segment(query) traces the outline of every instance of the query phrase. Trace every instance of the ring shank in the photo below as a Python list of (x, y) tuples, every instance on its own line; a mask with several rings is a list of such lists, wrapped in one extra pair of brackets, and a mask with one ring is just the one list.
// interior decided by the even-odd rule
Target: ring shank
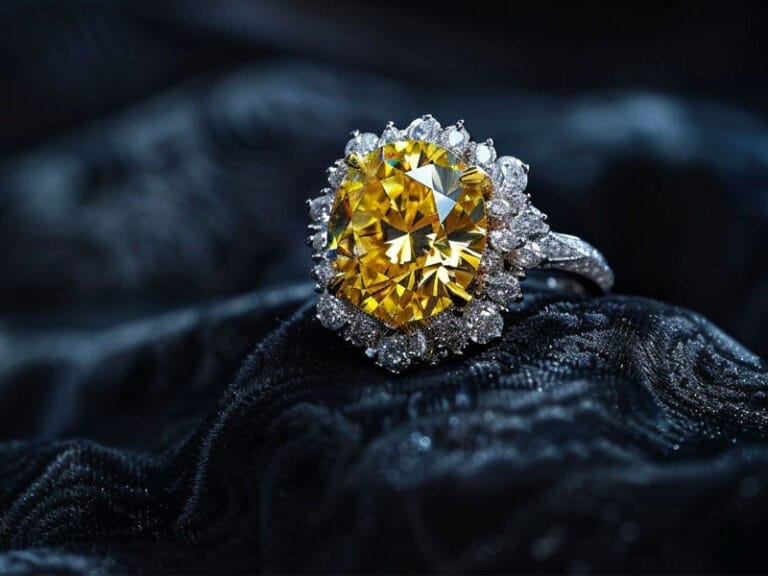
[(567, 272), (581, 277), (591, 282), (603, 292), (609, 292), (614, 282), (614, 274), (603, 255), (591, 245), (575, 236), (550, 231), (542, 237), (536, 240), (542, 259), (540, 264), (533, 269), (553, 270)]

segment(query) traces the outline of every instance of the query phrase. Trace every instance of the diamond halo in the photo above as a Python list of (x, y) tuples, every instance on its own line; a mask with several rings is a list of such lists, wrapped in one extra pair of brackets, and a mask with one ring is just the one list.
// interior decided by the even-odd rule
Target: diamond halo
[[(444, 129), (432, 115), (423, 115), (401, 130), (389, 122), (381, 134), (353, 132), (345, 148), (345, 158), (336, 161), (328, 168), (328, 186), (315, 198), (308, 200), (310, 218), (308, 243), (313, 249), (312, 273), (320, 296), (315, 315), (323, 326), (340, 334), (345, 340), (360, 348), (380, 366), (392, 372), (400, 372), (417, 363), (437, 363), (448, 356), (461, 354), (470, 343), (485, 344), (501, 336), (504, 325), (503, 311), (512, 303), (523, 299), (519, 281), (525, 276), (525, 269), (540, 266), (547, 258), (541, 246), (555, 246), (548, 256), (562, 268), (581, 266), (580, 271), (595, 282), (610, 285), (612, 275), (599, 254), (584, 243), (569, 244), (565, 234), (546, 242), (550, 234), (546, 216), (530, 204), (530, 196), (525, 193), (529, 169), (525, 163), (511, 156), (498, 156), (492, 140), (473, 141), (461, 120)], [(371, 245), (352, 246), (343, 257), (339, 257), (338, 230), (329, 231), (329, 222), (351, 189), (360, 190), (361, 172), (369, 178), (383, 178), (382, 173), (370, 177), (368, 166), (361, 165), (361, 159), (384, 156), (387, 163), (378, 168), (389, 178), (391, 167), (404, 157), (416, 158), (414, 150), (436, 154), (428, 164), (443, 162), (446, 154), (456, 159), (450, 166), (465, 175), (474, 170), (489, 181), (481, 207), (470, 205), (475, 211), (474, 232), (480, 231), (486, 236), (481, 249), (458, 254), (466, 260), (475, 259), (471, 283), (464, 278), (469, 293), (455, 303), (407, 322), (385, 322), (381, 313), (371, 314), (370, 299), (354, 303), (337, 288), (342, 258), (364, 259)], [(401, 197), (414, 198), (413, 189), (393, 188), (394, 176), (386, 180), (375, 180), (378, 195), (384, 187), (389, 197), (382, 195), (383, 202), (402, 202)], [(433, 263), (438, 241), (434, 232), (429, 241), (407, 238), (414, 248), (405, 260), (412, 263), (415, 250), (429, 251)], [(459, 259), (438, 254), (444, 261), (431, 268), (444, 277), (456, 271)], [(379, 244), (393, 243), (388, 222), (378, 223)], [(357, 195), (356, 203), (367, 201), (362, 217), (368, 219), (381, 203)], [(414, 278), (426, 284), (425, 273), (409, 278), (408, 289), (414, 290)], [(391, 247), (386, 253), (392, 265), (401, 264)], [(453, 238), (467, 238), (465, 229), (456, 229)], [(397, 288), (402, 293), (406, 282), (401, 274)], [(454, 247), (458, 242), (446, 240), (441, 245)], [(437, 198), (440, 184), (430, 184)], [(398, 157), (386, 154), (394, 150), (404, 152)], [(468, 195), (457, 187), (457, 194), (466, 199)], [(355, 236), (363, 245), (367, 237)], [(483, 208), (482, 218), (475, 212)], [(440, 220), (449, 220), (441, 213)], [(593, 251), (588, 253), (583, 244)]]

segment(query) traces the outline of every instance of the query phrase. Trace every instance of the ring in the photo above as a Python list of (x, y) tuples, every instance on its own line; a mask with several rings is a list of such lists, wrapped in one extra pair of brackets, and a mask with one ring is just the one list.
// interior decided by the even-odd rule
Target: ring
[(523, 297), (520, 284), (528, 270), (543, 269), (574, 274), (604, 293), (613, 286), (613, 274), (604, 257), (593, 247), (577, 237), (550, 231), (546, 215), (534, 207), (525, 191), (530, 167), (512, 156), (497, 156), (492, 139), (479, 144), (471, 140), (462, 120), (444, 129), (432, 115), (424, 115), (400, 130), (390, 121), (381, 134), (354, 132), (345, 149), (345, 155), (328, 169), (328, 184), (318, 197), (308, 200), (311, 222), (308, 243), (313, 249), (312, 275), (321, 294), (316, 309), (316, 319), (354, 345), (365, 349), (365, 354), (390, 372), (400, 372), (416, 363), (436, 363), (452, 355), (461, 354), (470, 343), (483, 345), (501, 336), (504, 324), (503, 311)]

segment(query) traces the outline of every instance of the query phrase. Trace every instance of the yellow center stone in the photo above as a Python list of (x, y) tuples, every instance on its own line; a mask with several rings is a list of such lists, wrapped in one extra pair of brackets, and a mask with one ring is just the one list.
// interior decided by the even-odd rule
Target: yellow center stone
[(330, 290), (371, 315), (394, 327), (425, 319), (453, 305), (462, 306), (471, 300), (470, 290), (487, 240), (486, 200), (492, 192), (492, 181), (480, 168), (469, 166), (444, 147), (421, 141), (405, 140), (384, 145), (364, 156), (353, 156), (347, 176), (338, 190), (329, 221), (329, 248), (336, 273), (330, 284)]

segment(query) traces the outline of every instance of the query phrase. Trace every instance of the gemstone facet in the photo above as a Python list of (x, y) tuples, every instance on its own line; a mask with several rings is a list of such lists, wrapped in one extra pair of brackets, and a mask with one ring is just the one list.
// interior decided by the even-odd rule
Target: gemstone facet
[(329, 285), (329, 290), (391, 327), (399, 327), (409, 322), (424, 320), (454, 305), (463, 306), (471, 300), (472, 287), (487, 240), (486, 202), (493, 193), (493, 181), (482, 169), (467, 164), (452, 152), (437, 144), (419, 140), (408, 139), (388, 143), (363, 156), (354, 156), (344, 179), (339, 186), (328, 223), (328, 253), (336, 273)]

